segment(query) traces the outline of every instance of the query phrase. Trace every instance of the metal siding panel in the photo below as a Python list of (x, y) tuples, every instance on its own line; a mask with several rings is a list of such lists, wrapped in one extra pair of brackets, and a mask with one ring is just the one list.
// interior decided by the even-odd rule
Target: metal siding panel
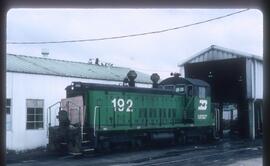
[(179, 71), (181, 75), (181, 77), (185, 78), (185, 70), (184, 66), (180, 66), (182, 67), (179, 67)]
[(199, 62), (203, 62), (204, 55), (201, 55), (199, 60), (201, 61)]
[(228, 54), (227, 58), (233, 59), (231, 58), (233, 58), (233, 54)]
[(210, 60), (211, 58), (211, 61), (215, 60), (215, 51), (213, 50), (212, 49), (210, 54), (211, 56)]
[(217, 51), (216, 57), (214, 57), (218, 60), (224, 59), (223, 58), (223, 53), (221, 51)]
[(198, 61), (198, 57), (196, 57), (195, 60), (196, 64)]
[(196, 63), (199, 62), (199, 56), (195, 58), (195, 61)]
[(212, 52), (213, 56), (212, 59), (215, 60), (217, 60), (217, 50), (213, 50), (213, 54)]
[(256, 88), (255, 86), (256, 90), (256, 94), (255, 95), (256, 99), (262, 99), (263, 97), (263, 64), (260, 62), (256, 60), (255, 61), (255, 74)]
[(206, 54), (203, 54), (202, 59), (203, 62), (207, 61), (206, 60)]
[(251, 92), (252, 90), (252, 99), (256, 98), (255, 97), (255, 74), (254, 73), (255, 69), (254, 65), (254, 61), (252, 59), (250, 60), (251, 64), (251, 72), (250, 70), (251, 74), (251, 82), (252, 86), (250, 87), (252, 87)]
[(208, 52), (204, 55), (206, 56), (206, 61), (209, 61), (210, 57), (210, 52)]
[(220, 55), (219, 60), (226, 58), (225, 57), (224, 51), (220, 51)]
[(246, 93), (247, 91), (246, 96), (246, 98), (252, 98), (252, 77), (251, 73), (252, 74), (251, 70), (252, 66), (251, 61), (252, 60), (246, 59)]
[(209, 58), (210, 56), (209, 61), (213, 60), (213, 51), (211, 51), (213, 50), (209, 51)]

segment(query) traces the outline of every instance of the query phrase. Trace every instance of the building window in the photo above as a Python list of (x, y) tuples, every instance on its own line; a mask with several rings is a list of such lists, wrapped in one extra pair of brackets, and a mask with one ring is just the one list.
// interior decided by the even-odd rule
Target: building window
[(27, 116), (26, 129), (43, 129), (43, 113), (44, 101), (39, 99), (27, 99), (26, 102), (27, 112)]
[(11, 103), (11, 99), (9, 98), (7, 98), (6, 101), (6, 130), (9, 131), (11, 130), (11, 123), (12, 125), (11, 120), (11, 105), (12, 107)]
[(204, 87), (199, 87), (199, 97), (201, 98), (205, 98), (206, 96), (206, 88)]

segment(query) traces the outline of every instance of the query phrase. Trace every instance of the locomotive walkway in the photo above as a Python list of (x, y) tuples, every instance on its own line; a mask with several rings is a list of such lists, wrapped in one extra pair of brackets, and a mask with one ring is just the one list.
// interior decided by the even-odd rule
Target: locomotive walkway
[(225, 140), (220, 141), (213, 144), (209, 144), (178, 146), (163, 147), (163, 146), (146, 148), (141, 150), (134, 150), (130, 151), (126, 150), (117, 150), (112, 153), (106, 154), (100, 154), (90, 153), (82, 156), (60, 155), (48, 155), (43, 152), (37, 153), (34, 155), (29, 154), (27, 157), (26, 153), (23, 158), (16, 160), (14, 156), (12, 161), (7, 156), (7, 165), (14, 166), (31, 166), (38, 165), (42, 166), (45, 165), (68, 166), (76, 166), (97, 165), (101, 166), (105, 165), (120, 166), (146, 166), (150, 165), (155, 166), (164, 165), (183, 165), (185, 166), (196, 165), (200, 166), (205, 165), (222, 165), (233, 166), (242, 165), (249, 166), (254, 165), (258, 166), (262, 165), (262, 140), (258, 139), (254, 141), (244, 140)]

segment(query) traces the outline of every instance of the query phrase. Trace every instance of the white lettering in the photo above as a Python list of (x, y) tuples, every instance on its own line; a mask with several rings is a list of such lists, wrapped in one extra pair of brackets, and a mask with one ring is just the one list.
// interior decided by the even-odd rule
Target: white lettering
[(207, 117), (207, 115), (203, 115), (201, 114), (196, 117), (199, 119), (206, 119)]
[[(111, 102), (112, 102), (114, 109), (114, 111), (118, 111), (117, 110), (120, 112), (124, 111), (129, 112), (133, 112), (133, 107), (132, 109), (133, 105), (133, 101), (130, 99), (128, 99), (125, 103), (125, 100), (121, 98), (118, 99), (118, 101), (115, 97)], [(127, 105), (126, 111), (125, 109), (125, 105)]]

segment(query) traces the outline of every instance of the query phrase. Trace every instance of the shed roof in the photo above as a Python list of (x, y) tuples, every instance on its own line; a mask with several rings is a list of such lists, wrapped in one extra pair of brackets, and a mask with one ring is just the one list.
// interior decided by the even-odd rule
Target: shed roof
[[(13, 72), (24, 73), (35, 74), (50, 75), (68, 77), (84, 78), (91, 79), (107, 80), (114, 81), (123, 81), (130, 68), (118, 67), (111, 67), (85, 63), (62, 60), (53, 59), (40, 57), (36, 57), (21, 55), (7, 54), (7, 72)], [(150, 76), (147, 74), (137, 71), (136, 70), (137, 75), (136, 82), (143, 83), (151, 83)]]
[(193, 63), (209, 61), (220, 60), (228, 59), (243, 58), (251, 58), (261, 62), (263, 61), (263, 58), (260, 56), (252, 54), (239, 51), (222, 47), (215, 45), (211, 45), (211, 46), (197, 53), (183, 61), (179, 63), (178, 64), (179, 67), (182, 66), (187, 63)]

